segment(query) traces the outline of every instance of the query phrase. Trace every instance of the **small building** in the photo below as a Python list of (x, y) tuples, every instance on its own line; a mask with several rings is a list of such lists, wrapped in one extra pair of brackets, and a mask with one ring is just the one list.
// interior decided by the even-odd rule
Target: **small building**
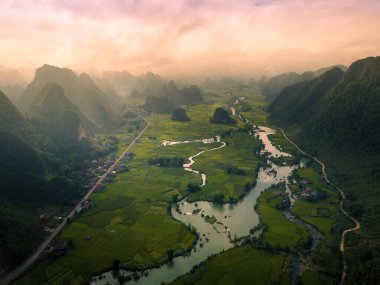
[(90, 200), (87, 200), (81, 203), (82, 209), (83, 210), (88, 210), (93, 204), (94, 203)]
[(312, 184), (311, 180), (304, 178), (306, 179), (304, 179), (300, 182), (303, 184), (309, 185), (307, 184)]
[(46, 251), (45, 251), (47, 255), (52, 256), (60, 256), (64, 254), (67, 250), (67, 242), (58, 241), (51, 244), (47, 247)]
[(105, 189), (105, 185), (102, 183), (97, 183), (95, 186), (95, 191), (101, 192), (102, 191)]
[(306, 189), (303, 191), (302, 190), (301, 197), (304, 198), (308, 198), (310, 197), (312, 193), (311, 189), (308, 188)]

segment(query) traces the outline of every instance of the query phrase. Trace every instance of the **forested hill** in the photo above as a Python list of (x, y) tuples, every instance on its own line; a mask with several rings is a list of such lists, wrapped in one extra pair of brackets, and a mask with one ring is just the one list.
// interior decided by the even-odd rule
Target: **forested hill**
[(380, 188), (380, 90), (380, 57), (371, 57), (354, 62), (344, 74), (334, 69), (307, 83), (294, 85), (286, 88), (270, 106), (270, 120), (285, 129), (292, 138), (307, 151), (312, 153), (327, 163), (328, 173), (331, 180), (342, 188), (346, 195), (344, 206), (347, 211), (360, 221), (362, 227), (359, 232), (349, 234), (346, 255), (348, 266), (346, 284), (376, 284), (380, 275)]
[[(38, 218), (38, 210), (44, 207), (69, 205), (82, 194), (83, 188), (85, 164), (85, 159), (91, 159), (93, 151), (87, 139), (80, 141), (78, 137), (78, 129), (80, 122), (80, 113), (75, 113), (76, 109), (63, 97), (63, 92), (58, 85), (52, 85), (42, 99), (42, 105), (37, 105), (36, 114), (38, 119), (25, 119), (9, 99), (0, 90), (0, 225), (0, 270), (8, 270), (21, 262), (41, 241), (43, 234), (41, 230), (41, 222)], [(57, 112), (53, 114), (48, 112), (50, 107)]]
[[(56, 125), (60, 123), (59, 121), (65, 116), (64, 114), (68, 112), (75, 114), (75, 117), (77, 117), (79, 123), (84, 126), (87, 132), (90, 130), (95, 128), (95, 122), (91, 121), (86, 115), (65, 96), (64, 91), (62, 87), (55, 83), (50, 83), (45, 86), (39, 93), (35, 99), (32, 103), (30, 109), (30, 114), (32, 118), (37, 118), (42, 120), (49, 124), (53, 124)], [(79, 125), (77, 129), (79, 131)]]
[(147, 111), (159, 113), (170, 113), (174, 110), (175, 106), (178, 106), (197, 102), (201, 102), (204, 100), (203, 96), (203, 92), (198, 86), (194, 85), (180, 89), (177, 87), (173, 81), (170, 81), (167, 86), (165, 83), (160, 89), (152, 91), (150, 96), (146, 97), (144, 107)]
[(109, 95), (102, 91), (95, 85), (90, 77), (86, 74), (82, 74), (78, 76), (71, 70), (66, 68), (60, 68), (48, 65), (44, 65), (36, 70), (36, 74), (34, 79), (26, 88), (19, 98), (17, 105), (21, 111), (27, 114), (29, 113), (33, 103), (39, 95), (42, 89), (48, 84), (55, 83), (59, 85), (63, 88), (66, 97), (82, 111), (86, 116), (99, 125), (106, 128), (114, 126), (118, 124), (120, 119), (117, 100), (113, 96)]
[(345, 73), (336, 68), (325, 73), (315, 79), (305, 83), (298, 84), (285, 88), (278, 97), (269, 107), (271, 120), (283, 126), (296, 124), (302, 135), (307, 139), (332, 147), (349, 149), (355, 146), (355, 151), (364, 152), (380, 151), (380, 111), (380, 57), (371, 57), (353, 63)]
[(308, 82), (302, 82), (285, 88), (276, 99), (268, 108), (268, 110), (271, 114), (271, 119), (281, 124), (303, 123), (315, 114), (322, 110), (326, 107), (324, 100), (331, 89), (335, 87), (343, 77), (344, 73), (340, 68), (335, 68)]
[(13, 104), (5, 95), (1, 90), (0, 93), (0, 128), (9, 129), (13, 129), (21, 127), (19, 126), (25, 123), (24, 119), (17, 109)]
[(338, 68), (344, 72), (347, 68), (342, 65), (335, 65), (333, 66), (319, 69), (315, 71), (309, 71), (299, 74), (295, 72), (291, 72), (282, 74), (272, 77), (268, 79), (262, 78), (259, 82), (260, 87), (263, 95), (266, 97), (266, 101), (270, 102), (274, 101), (277, 97), (286, 87), (291, 86), (295, 84), (303, 82), (307, 82), (319, 76), (329, 70)]

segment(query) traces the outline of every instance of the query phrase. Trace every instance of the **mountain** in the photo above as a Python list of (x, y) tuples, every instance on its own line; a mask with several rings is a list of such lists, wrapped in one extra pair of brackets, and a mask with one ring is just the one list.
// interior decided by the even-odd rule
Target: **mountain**
[(150, 112), (158, 113), (161, 114), (170, 113), (172, 112), (174, 108), (174, 104), (166, 97), (162, 97), (148, 96), (145, 101), (144, 105), (144, 109)]
[(181, 91), (172, 80), (167, 85), (165, 84), (161, 86), (158, 90), (152, 91), (150, 88), (148, 93), (142, 94), (142, 96), (146, 96), (148, 94), (152, 94), (146, 97), (144, 107), (147, 111), (161, 113), (170, 113), (174, 108), (176, 106), (184, 105), (203, 101), (203, 91), (199, 87), (195, 85), (191, 85), (190, 87), (184, 87)]
[(6, 84), (7, 85), (0, 86), (0, 90), (2, 90), (12, 102), (16, 103), (18, 99), (24, 90), (25, 90), (24, 87), (18, 84), (14, 85)]
[(80, 124), (84, 127), (86, 131), (91, 130), (95, 128), (95, 123), (90, 120), (81, 110), (68, 100), (64, 94), (64, 91), (62, 87), (55, 83), (50, 83), (45, 86), (39, 93), (35, 99), (32, 103), (30, 109), (30, 113), (31, 117), (38, 118), (43, 120), (48, 123), (52, 123), (56, 122), (64, 117), (64, 113), (71, 112), (78, 118)]
[(6, 67), (0, 64), (0, 86), (12, 85), (26, 86), (27, 82), (26, 76), (25, 76), (20, 72), (18, 70)]
[(179, 101), (179, 104), (187, 104), (195, 102), (201, 102), (204, 100), (202, 91), (199, 87), (195, 85), (191, 85), (190, 87), (186, 87), (182, 89), (182, 101)]
[(110, 71), (108, 72), (104, 72), (101, 79), (99, 79), (95, 82), (104, 90), (110, 90), (112, 85), (114, 87), (114, 91), (120, 96), (130, 96), (143, 98), (154, 97), (167, 97), (175, 105), (180, 105), (203, 101), (203, 93), (199, 87), (194, 85), (180, 89), (173, 80), (168, 82), (164, 80), (158, 75), (148, 71), (143, 77), (136, 77), (126, 71), (120, 72)]
[(353, 63), (344, 74), (338, 67), (333, 69), (310, 81), (294, 85), (284, 89), (268, 109), (271, 113), (270, 119), (281, 126), (296, 124), (298, 128), (302, 125), (302, 135), (311, 140), (316, 140), (328, 146), (341, 148), (345, 147), (350, 148), (354, 146), (357, 151), (380, 151), (380, 138), (378, 134), (380, 130), (380, 115), (379, 111), (380, 107), (380, 57), (370, 57)]
[(43, 234), (36, 224), (38, 224), (38, 219), (36, 215), (31, 213), (29, 207), (30, 203), (38, 203), (46, 196), (44, 190), (44, 170), (41, 162), (36, 153), (27, 142), (15, 135), (0, 128), (0, 215), (0, 250), (2, 253), (0, 257), (0, 268), (11, 268), (21, 262), (39, 244)]
[(327, 67), (321, 68), (316, 71), (313, 72), (316, 77), (321, 75), (326, 72), (334, 68), (338, 68), (342, 70), (344, 72), (346, 72), (348, 68), (349, 67), (340, 64), (336, 64), (338, 65), (335, 65)]
[(326, 108), (319, 113), (315, 114), (313, 118), (306, 126), (307, 133), (311, 136), (318, 132), (322, 141), (329, 140), (333, 144), (344, 146), (348, 148), (355, 146), (359, 152), (376, 152), (380, 151), (380, 139), (379, 135), (380, 129), (380, 57), (371, 57), (356, 62), (352, 64), (344, 75), (342, 79), (328, 95), (325, 101)]
[(236, 124), (236, 121), (230, 117), (229, 113), (223, 108), (220, 107), (215, 109), (213, 116), (210, 121), (211, 123), (218, 124)]
[(286, 87), (302, 81), (302, 79), (304, 80), (308, 80), (313, 78), (313, 74), (309, 74), (309, 77), (305, 76), (301, 78), (299, 74), (294, 72), (290, 72), (288, 73), (279, 75), (272, 77), (266, 81), (266, 82), (262, 87), (262, 94), (265, 96), (267, 101), (271, 101), (275, 99), (278, 94)]
[(21, 94), (27, 84), (27, 79), (25, 75), (24, 75), (20, 72), (18, 70), (9, 68), (2, 65), (0, 65), (0, 90), (1, 90), (6, 94), (8, 98), (15, 102)]
[(185, 110), (182, 108), (175, 108), (173, 112), (171, 118), (174, 121), (190, 121), (190, 119), (187, 114)]
[(133, 75), (126, 71), (118, 72), (120, 71), (106, 71), (108, 72), (103, 72), (101, 78), (96, 78), (96, 83), (104, 90), (112, 88), (118, 96), (130, 96), (133, 91), (136, 90), (141, 93), (144, 97), (153, 96), (157, 96), (157, 92), (162, 89), (165, 83), (160, 76), (155, 74), (151, 72), (147, 72), (144, 76), (138, 77)]
[(204, 100), (203, 97), (203, 93), (201, 89), (197, 86), (196, 85), (192, 85), (189, 87), (185, 87), (180, 90), (173, 81), (169, 81), (168, 85), (164, 85), (161, 89), (160, 95), (168, 97), (175, 105), (183, 105), (197, 102), (201, 102)]
[(34, 117), (30, 120), (24, 119), (10, 100), (0, 91), (0, 225), (0, 271), (7, 271), (13, 268), (26, 258), (40, 243), (45, 234), (42, 230), (42, 222), (39, 217), (41, 209), (45, 207), (53, 207), (57, 209), (66, 205), (71, 207), (74, 200), (78, 198), (83, 192), (83, 186), (86, 180), (85, 170), (87, 166), (84, 160), (95, 158), (96, 153), (88, 140), (78, 140), (78, 132), (84, 116), (64, 95), (62, 88), (55, 84), (45, 86), (39, 96), (40, 101), (34, 105)]
[(316, 71), (308, 71), (300, 74), (293, 72), (286, 73), (282, 74), (269, 78), (262, 78), (259, 82), (261, 88), (262, 94), (266, 97), (266, 101), (271, 102), (281, 93), (283, 89), (289, 86), (302, 82), (306, 82), (311, 80), (319, 76), (327, 71), (335, 68), (339, 68), (343, 71), (347, 69), (344, 65), (335, 65), (328, 67), (319, 69)]
[(379, 181), (380, 177), (380, 57), (370, 57), (354, 62), (344, 74), (334, 69), (309, 82), (292, 86), (285, 89), (270, 106), (271, 113), (269, 119), (286, 130), (289, 136), (305, 149), (326, 163), (330, 180), (345, 191), (344, 209), (361, 222), (361, 230), (350, 236), (357, 237), (357, 241), (347, 247), (346, 256), (348, 266), (346, 284), (376, 284), (380, 273), (380, 241), (379, 237), (380, 227), (379, 205), (380, 201)]
[(0, 128), (3, 128), (8, 130), (11, 129), (16, 129), (25, 124), (25, 120), (24, 119), (17, 109), (4, 93), (0, 91)]
[(133, 89), (137, 84), (137, 78), (125, 71), (121, 72), (115, 71), (108, 71), (103, 73), (100, 75), (91, 75), (94, 82), (104, 93), (111, 93), (118, 96), (125, 97), (129, 96)]
[(49, 83), (55, 83), (59, 85), (63, 88), (66, 97), (74, 104), (90, 119), (95, 122), (100, 126), (105, 127), (111, 127), (117, 125), (120, 119), (116, 99), (103, 92), (98, 88), (87, 74), (82, 74), (78, 76), (71, 70), (66, 68), (61, 68), (45, 65), (42, 67), (37, 69), (34, 80), (29, 84), (21, 95), (18, 101), (18, 106), (23, 112), (28, 113), (33, 103), (39, 95), (42, 89)]
[(268, 110), (271, 114), (271, 119), (281, 124), (290, 123), (302, 123), (306, 120), (313, 114), (322, 108), (321, 103), (331, 89), (342, 79), (344, 73), (340, 68), (335, 68), (330, 70), (318, 77), (310, 81), (298, 83), (289, 87), (285, 87), (281, 93), (277, 97), (274, 102), (269, 105)]

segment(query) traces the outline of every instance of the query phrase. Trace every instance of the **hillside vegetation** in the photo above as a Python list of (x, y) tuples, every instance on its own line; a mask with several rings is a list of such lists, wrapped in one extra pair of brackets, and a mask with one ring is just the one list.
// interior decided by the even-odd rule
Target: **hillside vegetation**
[(46, 85), (54, 83), (57, 84), (63, 88), (66, 98), (76, 105), (88, 118), (97, 123), (98, 126), (103, 128), (114, 127), (120, 123), (120, 118), (118, 112), (118, 100), (111, 95), (107, 94), (99, 89), (88, 75), (83, 73), (78, 76), (71, 70), (66, 68), (61, 68), (45, 65), (36, 70), (36, 74), (34, 80), (29, 84), (21, 95), (17, 102), (17, 105), (23, 113), (29, 114), (33, 111), (34, 105), (40, 101), (41, 91)]
[(287, 87), (300, 83), (307, 82), (315, 78), (332, 69), (339, 69), (343, 71), (347, 69), (344, 65), (340, 65), (333, 66), (319, 69), (316, 71), (309, 71), (299, 74), (295, 72), (291, 72), (282, 74), (269, 78), (262, 78), (258, 83), (261, 89), (262, 93), (266, 98), (266, 101), (270, 102), (274, 101), (281, 92)]
[(378, 184), (380, 177), (380, 139), (379, 135), (380, 127), (380, 57), (371, 57), (354, 62), (344, 74), (336, 69), (329, 71), (315, 79), (306, 83), (294, 85), (284, 89), (275, 101), (269, 107), (271, 121), (287, 129), (298, 144), (319, 157), (327, 163), (330, 174), (332, 180), (343, 188), (346, 194), (345, 208), (362, 223), (362, 228), (358, 237), (356, 233), (349, 234), (349, 240), (353, 239), (356, 242), (349, 242), (349, 247), (347, 253), (349, 267), (347, 280), (347, 284), (357, 284), (359, 280), (363, 284), (369, 284), (379, 276), (380, 240), (378, 236), (380, 229), (380, 220), (378, 215), (380, 195)]

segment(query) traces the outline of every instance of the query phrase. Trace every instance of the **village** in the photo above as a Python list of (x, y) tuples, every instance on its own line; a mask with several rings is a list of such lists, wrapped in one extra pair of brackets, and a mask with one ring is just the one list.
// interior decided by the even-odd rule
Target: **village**
[[(310, 179), (306, 178), (301, 178), (296, 175), (293, 175), (289, 186), (292, 192), (292, 196), (296, 198), (302, 199), (310, 202), (325, 199), (326, 195), (324, 191), (314, 185)], [(319, 180), (323, 180), (323, 176), (321, 176)]]
[[(125, 155), (108, 175), (103, 182), (98, 182), (99, 180), (114, 163), (116, 159), (115, 153), (105, 157), (94, 159), (90, 161), (84, 161), (88, 167), (86, 170), (86, 175), (88, 183), (83, 186), (84, 193), (88, 192), (91, 188), (95, 187), (95, 192), (101, 192), (105, 191), (106, 185), (114, 180), (117, 174), (129, 171), (126, 165), (135, 155), (134, 151)], [(57, 227), (65, 217), (59, 216), (57, 210), (49, 215), (45, 214), (40, 214), (40, 220), (44, 223), (43, 231), (47, 234), (54, 232)], [(57, 257), (63, 255), (67, 250), (73, 246), (70, 241), (66, 242), (57, 240), (52, 243), (46, 248), (45, 253), (48, 257)], [(96, 205), (94, 203), (90, 198), (81, 202), (81, 206), (77, 210), (76, 215), (78, 215), (89, 210)]]

